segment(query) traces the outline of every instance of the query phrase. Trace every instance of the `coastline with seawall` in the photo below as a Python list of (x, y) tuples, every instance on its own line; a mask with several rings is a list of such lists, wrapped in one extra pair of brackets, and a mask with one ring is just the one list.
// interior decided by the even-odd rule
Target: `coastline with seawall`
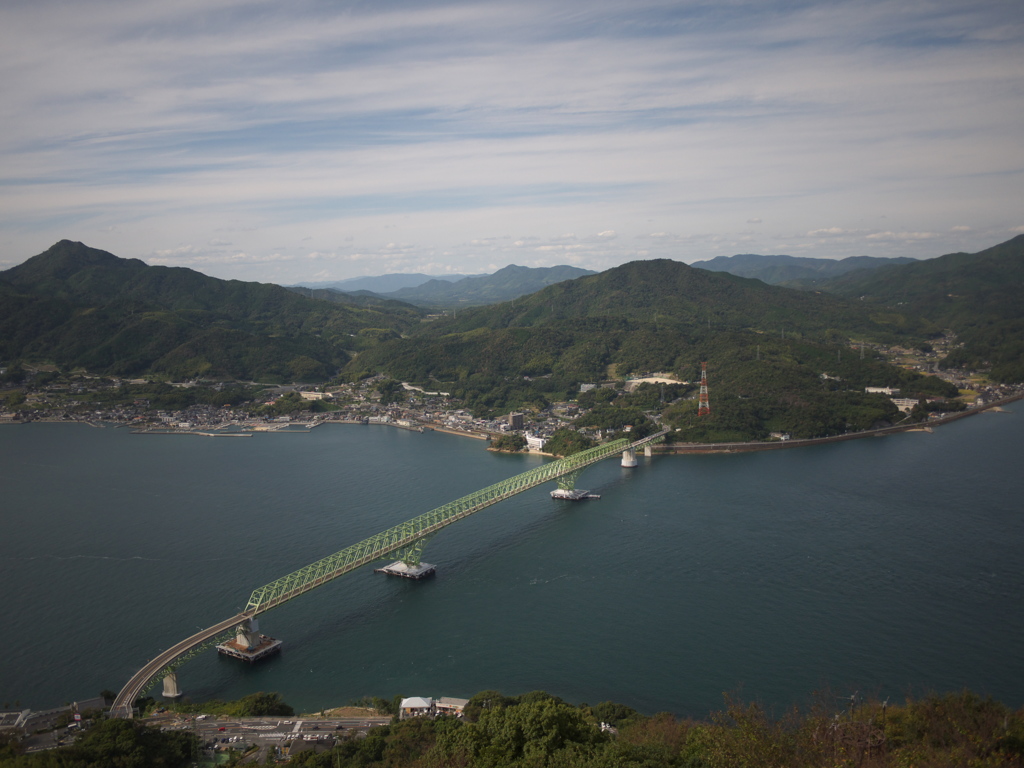
[(652, 446), (652, 453), (659, 455), (678, 455), (728, 453), (738, 453), (779, 450), (825, 444), (913, 431), (930, 432), (931, 428), (963, 419), (986, 411), (1003, 412), (1000, 406), (1023, 399), (1024, 392), (925, 422), (918, 422), (819, 438), (794, 439), (772, 442), (709, 443), (664, 444)]

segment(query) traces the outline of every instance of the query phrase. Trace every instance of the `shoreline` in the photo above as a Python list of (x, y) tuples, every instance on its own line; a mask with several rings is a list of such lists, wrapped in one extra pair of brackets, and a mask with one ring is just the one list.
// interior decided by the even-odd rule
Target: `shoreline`
[(877, 429), (818, 438), (810, 438), (772, 442), (706, 443), (690, 443), (670, 445), (652, 445), (652, 453), (656, 455), (683, 455), (725, 453), (739, 453), (797, 448), (872, 437), (883, 437), (890, 434), (913, 431), (931, 431), (930, 428), (942, 425), (978, 414), (1024, 398), (1024, 393), (1017, 394), (946, 416), (924, 422), (886, 427)]
[[(833, 436), (767, 442), (701, 443), (655, 444), (651, 446), (653, 455), (688, 455), (742, 453), (798, 448), (913, 431), (930, 432), (932, 428), (988, 411), (998, 412), (1001, 406), (1024, 399), (1024, 391), (1017, 394), (931, 420)], [(334, 419), (305, 424), (305, 429), (288, 429), (283, 425), (277, 428), (249, 429), (239, 432), (211, 432), (209, 427), (199, 430), (149, 429), (133, 429), (132, 434), (196, 435), (210, 437), (250, 437), (255, 433), (303, 433), (316, 426), (339, 424), (356, 424), (370, 426), (361, 420)], [(492, 435), (485, 433), (462, 431), (424, 422), (416, 422), (411, 426), (388, 422), (373, 422), (375, 424), (418, 432), (434, 431), (481, 441), (491, 441)], [(51, 423), (67, 423), (84, 424), (94, 428), (115, 427), (131, 427), (128, 423), (110, 422), (71, 421), (60, 419), (49, 419), (44, 417), (27, 422), (17, 421), (5, 422), (10, 424)], [(505, 451), (488, 447), (489, 452), (514, 454), (525, 453), (558, 459), (562, 457), (542, 451)]]

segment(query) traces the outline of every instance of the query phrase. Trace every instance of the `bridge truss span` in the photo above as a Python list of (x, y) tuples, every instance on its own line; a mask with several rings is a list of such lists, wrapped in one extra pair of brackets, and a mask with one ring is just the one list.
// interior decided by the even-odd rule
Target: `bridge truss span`
[(625, 439), (616, 440), (527, 471), (458, 499), (377, 534), (254, 590), (244, 612), (254, 615), (259, 614), (355, 569), (393, 553), (405, 550), (415, 553), (411, 556), (418, 562), (418, 549), (414, 545), (445, 527), (487, 507), (538, 485), (567, 476), (573, 476), (585, 467), (628, 449), (660, 441), (668, 430), (664, 430), (632, 443)]
[(160, 677), (165, 677), (194, 655), (217, 643), (236, 626), (246, 624), (260, 614), (351, 571), (391, 554), (398, 553), (406, 562), (417, 563), (425, 541), (443, 528), (491, 505), (546, 482), (560, 479), (570, 487), (580, 471), (587, 466), (629, 449), (660, 441), (669, 430), (662, 431), (634, 442), (623, 439), (610, 442), (556, 461), (548, 463), (463, 497), (377, 534), (254, 590), (245, 609), (236, 615), (197, 633), (162, 652), (137, 672), (118, 694), (111, 711), (114, 716), (132, 718), (134, 702)]

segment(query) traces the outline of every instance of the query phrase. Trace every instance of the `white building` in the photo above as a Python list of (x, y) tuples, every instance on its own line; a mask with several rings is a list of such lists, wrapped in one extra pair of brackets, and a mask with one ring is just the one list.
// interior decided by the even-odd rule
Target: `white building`
[(890, 398), (891, 400), (901, 412), (906, 413), (913, 409), (918, 403), (918, 399), (906, 398)]
[(406, 719), (411, 717), (426, 716), (430, 716), (434, 714), (435, 710), (435, 703), (432, 698), (416, 697), (410, 697), (402, 700), (399, 709), (399, 719)]

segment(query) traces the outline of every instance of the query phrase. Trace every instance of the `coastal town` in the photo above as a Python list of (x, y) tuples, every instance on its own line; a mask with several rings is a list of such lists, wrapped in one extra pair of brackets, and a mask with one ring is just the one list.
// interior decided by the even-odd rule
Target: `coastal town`
[[(33, 422), (81, 423), (96, 426), (126, 427), (139, 434), (190, 434), (204, 436), (249, 436), (258, 432), (303, 431), (327, 424), (375, 424), (422, 432), (434, 430), (490, 442), (504, 435), (522, 435), (522, 449), (543, 453), (545, 441), (589, 411), (577, 401), (552, 402), (543, 408), (517, 411), (489, 418), (477, 417), (446, 391), (430, 391), (380, 375), (353, 382), (334, 383), (327, 386), (243, 384), (211, 381), (161, 382), (143, 378), (101, 377), (81, 370), (62, 374), (55, 366), (24, 366), (18, 371), (0, 369), (7, 385), (0, 384), (0, 424), (25, 424)], [(939, 371), (933, 360), (935, 353), (913, 356), (907, 350), (884, 350), (906, 368), (926, 371), (955, 385), (961, 393), (957, 410), (971, 409), (1023, 395), (1024, 385), (992, 385), (974, 371)], [(683, 393), (678, 399), (698, 399), (698, 384), (654, 372), (633, 378), (580, 385), (581, 394), (596, 389), (612, 389), (617, 395), (628, 394), (641, 385), (681, 384)], [(906, 417), (918, 401), (891, 387), (867, 387), (866, 392), (886, 395)], [(584, 436), (598, 442), (608, 435), (600, 427), (574, 427)], [(772, 441), (790, 440), (786, 432), (771, 433)], [(928, 419), (943, 418), (946, 408), (929, 412)], [(657, 409), (644, 412), (655, 424), (660, 420)], [(821, 373), (822, 380), (834, 379), (828, 372)]]

